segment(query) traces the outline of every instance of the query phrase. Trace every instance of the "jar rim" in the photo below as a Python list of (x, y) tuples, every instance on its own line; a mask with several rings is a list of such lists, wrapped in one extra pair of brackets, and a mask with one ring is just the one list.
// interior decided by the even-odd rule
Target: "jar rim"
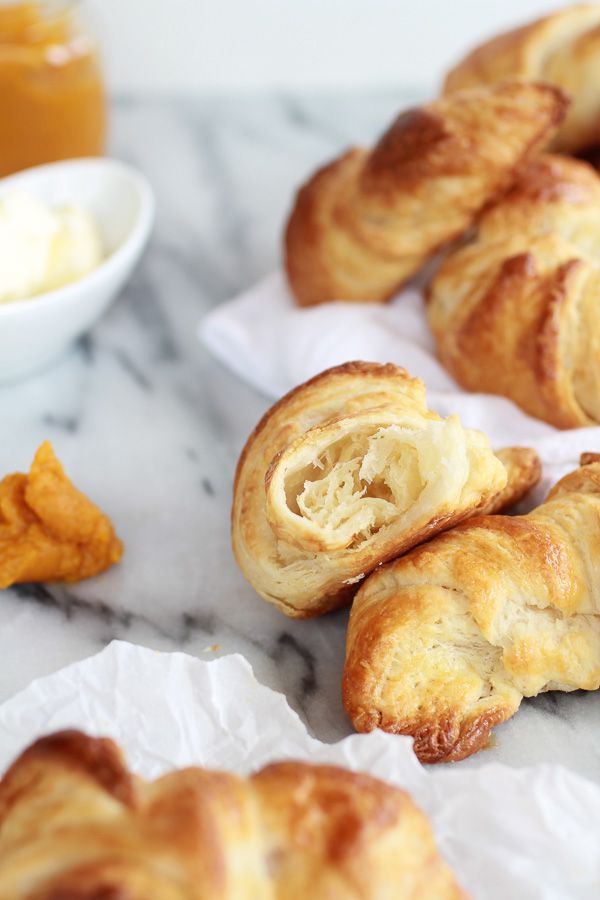
[(55, 9), (57, 14), (66, 9), (72, 8), (81, 4), (81, 0), (0, 0), (0, 10), (5, 9), (9, 9), (13, 7), (25, 6), (38, 7), (43, 11), (51, 14)]
[(25, 10), (29, 7), (33, 13), (39, 13), (38, 18), (21, 28), (21, 33), (25, 42), (30, 42), (34, 44), (38, 41), (43, 41), (46, 32), (62, 20), (69, 20), (81, 4), (81, 0), (0, 0), (0, 46), (6, 46), (12, 43), (17, 45), (23, 42), (11, 40), (10, 34), (6, 35), (2, 33), (1, 19), (2, 13), (21, 7)]

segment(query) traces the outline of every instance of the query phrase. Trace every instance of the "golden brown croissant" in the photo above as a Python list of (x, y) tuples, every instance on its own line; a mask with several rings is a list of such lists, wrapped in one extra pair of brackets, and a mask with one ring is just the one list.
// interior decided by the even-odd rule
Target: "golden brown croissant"
[(563, 429), (600, 422), (600, 321), (596, 312), (600, 287), (600, 178), (588, 164), (567, 157), (545, 156), (529, 164), (511, 190), (481, 217), (473, 240), (447, 257), (429, 288), (428, 316), (441, 360), (460, 384), (471, 390), (502, 394), (510, 398), (527, 412)]
[(469, 226), (480, 209), (509, 185), (517, 167), (547, 141), (566, 112), (567, 100), (558, 90), (545, 85), (511, 83), (462, 93), (399, 116), (371, 152), (355, 148), (317, 172), (299, 192), (287, 226), (285, 241), (285, 262), (291, 289), (301, 306), (336, 300), (383, 302), (391, 297), (437, 248), (458, 236)]
[(600, 461), (593, 461), (559, 481), (543, 504), (526, 516), (477, 517), (373, 573), (358, 592), (351, 612), (343, 686), (344, 705), (357, 731), (377, 729), (414, 736), (414, 751), (423, 762), (458, 761), (483, 748), (493, 727), (515, 714), (522, 699), (549, 690), (598, 689), (600, 679)]
[(151, 783), (130, 775), (115, 743), (71, 731), (41, 739), (24, 752), (0, 782), (0, 900), (229, 900), (355, 900), (458, 900), (466, 897), (436, 850), (429, 822), (405, 792), (367, 776), (332, 767), (293, 762), (271, 765), (246, 780), (229, 774), (193, 768), (172, 772)]
[(446, 94), (478, 86), (493, 84), (508, 78), (519, 78), (550, 83), (565, 90), (572, 99), (568, 114), (553, 143), (554, 148), (569, 152), (578, 150), (600, 141), (600, 96), (597, 85), (600, 74), (600, 3), (571, 6), (489, 40), (474, 50), (447, 75), (444, 90)]
[(348, 602), (362, 577), (378, 565), (483, 508), (497, 509), (517, 500), (539, 478), (539, 463), (533, 451), (512, 449), (504, 458), (505, 465), (492, 453), (487, 438), (478, 431), (463, 428), (455, 415), (444, 420), (427, 408), (424, 385), (396, 366), (354, 362), (329, 370), (295, 389), (268, 411), (248, 440), (237, 467), (232, 514), (232, 539), (235, 556), (244, 575), (262, 597), (292, 617), (315, 616)]
[(98, 574), (120, 560), (124, 547), (116, 535), (109, 519), (69, 481), (49, 442), (45, 441), (38, 449), (28, 475), (17, 473), (5, 477), (0, 483), (0, 590), (16, 582), (60, 580), (75, 581)]

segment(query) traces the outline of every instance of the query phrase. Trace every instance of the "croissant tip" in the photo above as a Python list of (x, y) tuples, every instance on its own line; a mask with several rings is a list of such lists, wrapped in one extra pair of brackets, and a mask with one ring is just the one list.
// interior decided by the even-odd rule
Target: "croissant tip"
[(42, 737), (29, 746), (14, 762), (4, 777), (6, 782), (15, 776), (23, 765), (34, 760), (39, 760), (44, 764), (53, 760), (85, 774), (126, 805), (131, 805), (133, 794), (133, 780), (126, 767), (122, 753), (111, 738), (92, 737), (76, 729), (61, 731)]
[(584, 452), (580, 455), (580, 459), (579, 463), (581, 467), (583, 467), (600, 461), (600, 453), (590, 452)]

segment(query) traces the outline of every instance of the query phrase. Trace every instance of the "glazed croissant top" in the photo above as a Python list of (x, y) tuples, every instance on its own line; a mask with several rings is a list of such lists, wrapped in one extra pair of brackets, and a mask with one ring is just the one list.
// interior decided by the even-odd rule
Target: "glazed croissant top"
[(285, 262), (291, 289), (301, 306), (332, 300), (380, 301), (388, 300), (437, 248), (464, 232), (481, 208), (509, 185), (518, 166), (546, 143), (565, 114), (568, 101), (558, 89), (538, 84), (509, 83), (460, 93), (400, 115), (371, 151), (352, 149), (316, 173), (299, 192), (287, 226), (285, 241)]
[(358, 731), (379, 729), (413, 736), (415, 753), (426, 763), (462, 759), (485, 746), (492, 728), (516, 713), (522, 699), (549, 690), (598, 689), (600, 682), (600, 455), (588, 455), (589, 463), (561, 480), (543, 504), (526, 516), (476, 517), (373, 573), (356, 596), (350, 618), (344, 679), (344, 704)]
[(500, 461), (481, 432), (463, 428), (456, 415), (444, 420), (427, 408), (424, 385), (396, 366), (354, 362), (329, 370), (295, 389), (267, 412), (247, 442), (237, 467), (232, 514), (232, 542), (238, 565), (259, 594), (292, 617), (319, 615), (348, 601), (362, 578), (376, 566), (482, 508), (509, 504), (536, 482), (539, 473), (537, 456), (531, 451), (514, 449)]
[(600, 422), (600, 321), (596, 310), (600, 287), (600, 178), (588, 164), (567, 157), (545, 156), (531, 162), (505, 196), (481, 216), (471, 241), (446, 257), (429, 289), (428, 316), (442, 362), (466, 389), (506, 395), (529, 413), (564, 429)]
[(109, 740), (88, 737), (78, 732), (64, 732), (40, 740), (23, 753), (0, 783), (0, 900), (190, 900), (356, 900), (458, 900), (465, 897), (436, 849), (428, 821), (405, 792), (369, 777), (332, 767), (290, 762), (269, 766), (248, 779), (196, 768), (172, 772), (151, 783), (131, 776), (116, 746)]
[(550, 83), (564, 89), (572, 100), (568, 114), (553, 142), (553, 148), (568, 152), (573, 152), (600, 142), (600, 96), (596, 88), (600, 74), (600, 3), (571, 6), (491, 39), (469, 53), (447, 76), (444, 89), (446, 94), (486, 84), (493, 84), (508, 78), (519, 78)]

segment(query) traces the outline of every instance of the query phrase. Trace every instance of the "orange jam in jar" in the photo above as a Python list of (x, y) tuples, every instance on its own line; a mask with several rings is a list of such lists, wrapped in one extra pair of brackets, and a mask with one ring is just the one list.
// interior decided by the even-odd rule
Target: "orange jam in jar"
[(106, 129), (106, 99), (100, 65), (94, 41), (76, 24), (77, 3), (73, 0), (57, 0), (53, 2), (8, 2), (0, 0), (0, 176), (38, 164), (71, 157), (100, 155), (104, 149)]

